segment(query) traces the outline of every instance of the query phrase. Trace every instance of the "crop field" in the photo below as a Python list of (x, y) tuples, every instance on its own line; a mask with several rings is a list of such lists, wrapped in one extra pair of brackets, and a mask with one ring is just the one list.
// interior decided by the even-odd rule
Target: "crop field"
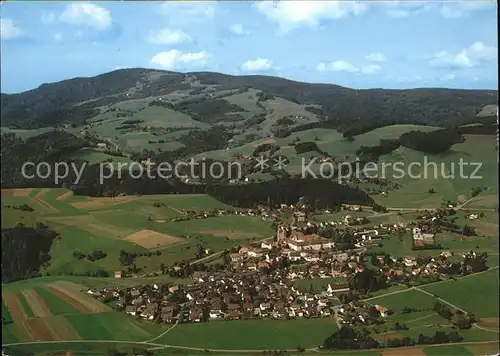
[[(24, 281), (7, 285), (7, 291), (3, 291), (2, 298), (4, 313), (14, 322), (4, 325), (2, 335), (2, 342), (9, 343), (19, 341), (47, 341), (93, 339), (104, 339), (131, 340), (144, 339), (160, 332), (162, 328), (151, 325), (142, 326), (132, 318), (128, 318), (125, 314), (111, 311), (111, 309), (85, 293), (87, 287), (67, 280), (41, 279)], [(28, 306), (33, 314), (29, 316), (22, 307), (20, 302), (21, 296), (25, 298)], [(94, 284), (91, 278), (86, 280), (90, 283)], [(152, 335), (145, 330), (152, 330)]]

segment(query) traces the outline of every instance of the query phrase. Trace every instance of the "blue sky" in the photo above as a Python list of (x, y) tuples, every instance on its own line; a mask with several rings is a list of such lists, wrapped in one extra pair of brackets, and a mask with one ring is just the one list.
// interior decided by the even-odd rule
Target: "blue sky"
[(2, 62), (1, 91), (11, 93), (32, 89), (42, 84), (77, 77), (92, 76), (119, 68), (140, 67), (184, 71), (208, 70), (232, 74), (262, 74), (280, 76), (301, 81), (332, 83), (354, 88), (399, 88), (436, 87), (498, 89), (496, 4), (492, 1), (475, 0), (456, 2), (386, 1), (344, 1), (180, 2), (2, 2), (1, 17)]

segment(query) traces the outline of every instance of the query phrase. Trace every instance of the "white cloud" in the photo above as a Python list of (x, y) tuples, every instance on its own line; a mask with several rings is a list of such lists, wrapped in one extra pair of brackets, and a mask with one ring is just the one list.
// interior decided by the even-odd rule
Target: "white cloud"
[(75, 3), (68, 5), (59, 18), (61, 21), (77, 25), (84, 25), (93, 27), (99, 30), (103, 30), (109, 28), (111, 25), (112, 21), (110, 12), (106, 9), (100, 6), (88, 3)]
[(480, 11), (490, 9), (492, 10), (495, 9), (496, 2), (487, 0), (478, 0), (474, 1), (458, 1), (446, 2), (440, 5), (440, 13), (443, 17), (452, 19), (461, 17), (465, 16), (469, 13), (476, 11)]
[(321, 71), (344, 71), (354, 73), (360, 71), (357, 67), (350, 63), (342, 60), (338, 60), (328, 64), (322, 63), (321, 63), (316, 66), (316, 70)]
[(361, 72), (365, 74), (374, 74), (380, 71), (381, 69), (382, 68), (378, 65), (371, 64), (363, 67), (362, 66)]
[(396, 18), (405, 18), (411, 16), (418, 15), (425, 12), (434, 11), (443, 17), (450, 19), (461, 17), (473, 12), (489, 9), (493, 10), (495, 7), (495, 0), (476, 0), (474, 1), (381, 1), (376, 3), (379, 5), (386, 8), (386, 12), (388, 16)]
[(204, 65), (209, 57), (208, 53), (204, 51), (196, 52), (182, 52), (175, 49), (158, 53), (151, 59), (151, 63), (159, 66), (165, 69), (174, 69), (179, 67), (183, 65), (195, 66)]
[(327, 67), (325, 63), (320, 63), (316, 66), (316, 70), (320, 72), (323, 72), (327, 70)]
[(441, 51), (434, 54), (430, 62), (431, 65), (439, 67), (451, 67), (461, 69), (474, 67), (488, 61), (494, 61), (497, 57), (497, 48), (488, 46), (480, 42), (476, 42), (468, 48), (462, 50), (457, 53), (452, 53), (445, 51)]
[(153, 44), (172, 45), (183, 43), (191, 42), (193, 40), (191, 36), (180, 30), (176, 29), (170, 29), (166, 28), (158, 30), (149, 32), (148, 41)]
[(441, 78), (444, 81), (448, 81), (452, 80), (456, 78), (455, 74), (448, 74)]
[(43, 12), (41, 16), (41, 22), (45, 24), (50, 24), (54, 22), (55, 21), (55, 17), (54, 13), (50, 12)]
[(281, 32), (287, 32), (295, 28), (304, 26), (317, 29), (322, 21), (330, 20), (334, 20), (353, 15), (354, 16), (360, 15), (366, 11), (368, 7), (367, 3), (363, 2), (347, 1), (281, 1), (277, 2), (267, 1), (260, 1), (254, 5), (257, 10), (266, 16), (268, 20), (276, 22), (280, 27)]
[(249, 34), (249, 32), (245, 30), (245, 29), (242, 24), (235, 24), (230, 27), (230, 31), (234, 34), (239, 36), (243, 36)]
[(364, 74), (373, 74), (378, 73), (382, 68), (378, 65), (374, 64), (370, 64), (359, 68), (353, 64), (349, 62), (342, 60), (338, 60), (330, 63), (320, 63), (316, 66), (316, 70), (320, 72), (331, 71), (337, 72), (344, 71), (342, 72), (356, 73), (360, 72)]
[(61, 33), (60, 32), (56, 32), (52, 34), (54, 35), (52, 36), (55, 41), (61, 41), (63, 37)]
[(273, 61), (266, 58), (257, 58), (259, 59), (252, 60), (248, 60), (242, 65), (242, 69), (246, 71), (262, 71), (269, 70), (273, 68)]
[(207, 2), (197, 1), (187, 2), (189, 1), (167, 1), (161, 4), (160, 11), (162, 13), (169, 17), (170, 23), (183, 24), (197, 22), (203, 22), (214, 17), (216, 10), (215, 4)]
[(387, 61), (387, 59), (385, 55), (383, 53), (379, 52), (375, 52), (368, 55), (366, 57), (367, 60), (375, 62), (383, 62)]
[(383, 1), (378, 3), (386, 9), (386, 14), (391, 17), (396, 18), (405, 18), (413, 15), (417, 15), (428, 11), (433, 8), (433, 4), (429, 2), (421, 1)]
[(4, 18), (0, 18), (0, 35), (2, 39), (12, 39), (20, 37), (24, 35), (24, 31), (22, 29), (15, 25), (12, 19)]

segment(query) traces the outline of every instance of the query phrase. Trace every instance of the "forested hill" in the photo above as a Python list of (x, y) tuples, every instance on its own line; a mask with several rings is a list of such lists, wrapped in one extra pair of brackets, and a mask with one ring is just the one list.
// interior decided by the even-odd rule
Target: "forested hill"
[(225, 90), (233, 89), (243, 92), (251, 88), (265, 92), (267, 98), (280, 97), (295, 103), (310, 105), (321, 118), (342, 123), (351, 120), (430, 124), (454, 124), (458, 121), (475, 116), (485, 105), (496, 104), (497, 91), (491, 90), (415, 89), (407, 90), (389, 90), (383, 89), (355, 90), (336, 85), (304, 83), (270, 76), (235, 76), (208, 72), (180, 73), (136, 68), (119, 70), (89, 78), (76, 78), (55, 83), (41, 85), (36, 89), (17, 94), (1, 94), (1, 115), (3, 125), (15, 125), (19, 127), (42, 127), (64, 122), (79, 124), (99, 113), (98, 107), (124, 101), (160, 96), (179, 91), (191, 91), (191, 95), (210, 91), (211, 95), (223, 94)]

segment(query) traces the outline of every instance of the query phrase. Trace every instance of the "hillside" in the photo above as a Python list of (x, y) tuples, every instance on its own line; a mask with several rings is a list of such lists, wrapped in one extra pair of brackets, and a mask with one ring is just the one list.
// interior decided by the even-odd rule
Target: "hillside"
[[(200, 122), (226, 122), (247, 121), (260, 114), (269, 122), (271, 112), (287, 116), (272, 106), (281, 107), (294, 104), (298, 107), (307, 105), (313, 107), (305, 108), (310, 115), (298, 115), (296, 108), (288, 111), (293, 116), (310, 116), (306, 121), (317, 120), (316, 116), (341, 123), (355, 119), (363, 121), (387, 121), (403, 123), (442, 124), (454, 123), (477, 114), (485, 105), (496, 104), (497, 91), (435, 89), (388, 90), (384, 89), (356, 90), (335, 85), (303, 83), (276, 77), (260, 76), (235, 76), (208, 72), (180, 73), (136, 68), (119, 70), (89, 78), (78, 78), (42, 85), (36, 89), (17, 94), (1, 94), (1, 114), (4, 125), (15, 125), (21, 127), (42, 127), (64, 122), (79, 124), (103, 114), (103, 107), (119, 103), (122, 110), (131, 110), (130, 116), (134, 115), (134, 109), (139, 110), (138, 103), (150, 102), (159, 98), (172, 104), (167, 109), (188, 114), (194, 120)], [(210, 113), (218, 114), (217, 118), (208, 119)], [(184, 122), (190, 119), (179, 117)], [(189, 97), (190, 103), (184, 102)], [(245, 94), (239, 97), (235, 94)]]

